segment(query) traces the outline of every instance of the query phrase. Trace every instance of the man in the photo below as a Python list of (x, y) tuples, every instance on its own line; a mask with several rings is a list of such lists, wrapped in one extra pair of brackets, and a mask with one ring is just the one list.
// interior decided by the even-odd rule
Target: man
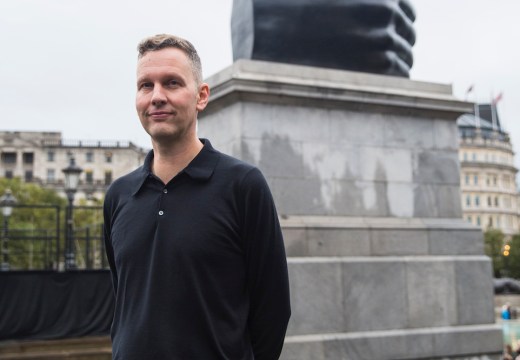
[(153, 149), (147, 156), (144, 165), (133, 172), (115, 181), (107, 192), (104, 207), (106, 248), (116, 297), (115, 312), (112, 326), (113, 358), (123, 360), (256, 359), (277, 360), (281, 351), (290, 313), (287, 266), (282, 237), (273, 200), (264, 178), (255, 167), (220, 153), (205, 139), (198, 139), (196, 133), (197, 113), (207, 106), (210, 90), (203, 81), (200, 60), (192, 44), (185, 40), (171, 35), (158, 35), (141, 41), (138, 50), (136, 109), (143, 127), (151, 137)]

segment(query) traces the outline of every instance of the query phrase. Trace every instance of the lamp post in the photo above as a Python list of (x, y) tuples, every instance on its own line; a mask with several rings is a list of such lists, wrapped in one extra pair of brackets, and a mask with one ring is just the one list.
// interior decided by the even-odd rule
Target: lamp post
[(68, 205), (66, 213), (66, 229), (65, 262), (65, 270), (76, 269), (76, 263), (74, 246), (73, 221), (73, 205), (74, 197), (79, 185), (79, 179), (82, 169), (76, 165), (74, 156), (71, 155), (69, 159), (69, 165), (62, 170), (65, 176), (65, 190), (68, 201)]
[(3, 225), (2, 248), (2, 261), (0, 271), (8, 271), (10, 268), (9, 260), (8, 237), (8, 220), (12, 213), (13, 207), (17, 203), (17, 199), (12, 195), (11, 189), (6, 189), (4, 194), (0, 198), (0, 206), (2, 207), (2, 211), (4, 223)]

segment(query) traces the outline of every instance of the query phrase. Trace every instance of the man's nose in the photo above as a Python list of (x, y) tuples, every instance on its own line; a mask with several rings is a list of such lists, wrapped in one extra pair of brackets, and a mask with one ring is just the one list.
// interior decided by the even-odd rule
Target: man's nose
[(154, 86), (154, 87), (151, 100), (153, 105), (156, 106), (162, 105), (162, 104), (166, 103), (166, 98), (163, 87), (158, 85), (156, 86)]

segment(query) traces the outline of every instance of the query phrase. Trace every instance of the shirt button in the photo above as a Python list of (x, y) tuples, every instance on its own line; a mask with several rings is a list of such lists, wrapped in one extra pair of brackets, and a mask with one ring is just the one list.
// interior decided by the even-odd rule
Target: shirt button
[(159, 214), (161, 217), (164, 213), (165, 212), (161, 210), (160, 212), (159, 210)]
[(163, 189), (163, 193), (166, 193), (164, 194), (168, 193), (168, 191), (165, 187), (165, 189)]

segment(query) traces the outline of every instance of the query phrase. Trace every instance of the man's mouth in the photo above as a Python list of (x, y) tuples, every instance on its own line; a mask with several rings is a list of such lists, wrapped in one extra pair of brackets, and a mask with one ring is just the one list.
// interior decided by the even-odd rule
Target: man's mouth
[(170, 116), (174, 114), (173, 112), (161, 111), (153, 111), (148, 113), (148, 116), (152, 118), (161, 118)]

